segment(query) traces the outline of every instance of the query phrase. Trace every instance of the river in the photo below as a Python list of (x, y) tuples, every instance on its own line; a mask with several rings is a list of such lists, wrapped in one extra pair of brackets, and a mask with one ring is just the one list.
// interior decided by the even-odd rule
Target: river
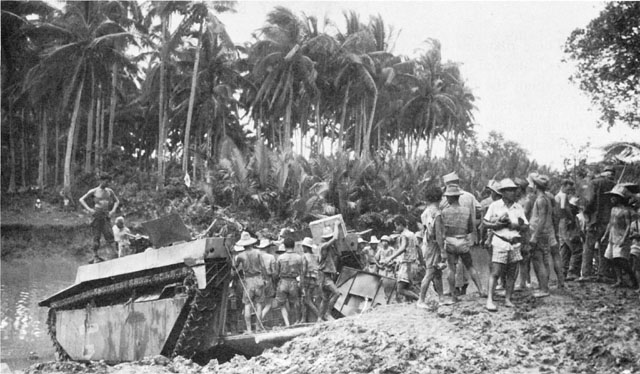
[(73, 284), (77, 267), (81, 264), (74, 258), (55, 257), (51, 256), (44, 259), (17, 260), (1, 261), (1, 299), (0, 324), (1, 340), (0, 361), (6, 365), (12, 370), (22, 370), (34, 363), (39, 362), (54, 360), (55, 356), (51, 340), (47, 332), (46, 324), (48, 308), (39, 307), (37, 303), (50, 295)]

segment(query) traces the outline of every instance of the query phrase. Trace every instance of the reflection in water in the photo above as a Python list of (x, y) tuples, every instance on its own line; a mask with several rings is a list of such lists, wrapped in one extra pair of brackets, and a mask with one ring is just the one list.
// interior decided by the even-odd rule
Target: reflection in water
[(43, 259), (1, 261), (1, 298), (0, 329), (2, 349), (0, 355), (2, 362), (8, 363), (11, 369), (22, 369), (36, 362), (46, 361), (55, 359), (54, 350), (47, 331), (46, 322), (49, 308), (38, 307), (38, 302), (72, 284), (75, 278), (76, 270), (80, 263), (72, 259), (54, 257)]

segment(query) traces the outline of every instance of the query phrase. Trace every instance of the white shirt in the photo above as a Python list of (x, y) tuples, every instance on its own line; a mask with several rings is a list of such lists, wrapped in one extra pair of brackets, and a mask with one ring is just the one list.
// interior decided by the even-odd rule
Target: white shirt
[[(509, 207), (505, 204), (504, 200), (500, 199), (491, 203), (484, 217), (485, 220), (492, 222), (497, 222), (502, 217), (506, 215), (511, 223), (518, 224), (520, 218), (524, 221), (525, 225), (529, 223), (525, 215), (523, 207), (519, 203), (515, 202)], [(508, 226), (499, 230), (494, 230), (495, 233), (501, 237), (507, 239), (511, 239), (520, 236), (520, 233), (516, 230), (510, 229)], [(492, 243), (498, 239), (494, 236)]]

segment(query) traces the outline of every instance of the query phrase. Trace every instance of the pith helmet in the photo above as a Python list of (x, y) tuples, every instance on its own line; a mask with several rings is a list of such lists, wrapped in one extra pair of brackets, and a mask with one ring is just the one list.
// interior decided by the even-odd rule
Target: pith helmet
[(309, 237), (305, 237), (302, 242), (301, 245), (304, 246), (311, 248), (315, 247), (314, 246), (313, 239)]
[(443, 180), (445, 184), (451, 183), (459, 181), (459, 176), (454, 172), (453, 172), (443, 176)]
[(372, 244), (377, 244), (381, 241), (374, 235), (372, 236), (371, 237), (369, 242)]
[(501, 191), (507, 189), (517, 189), (518, 187), (510, 178), (506, 178), (499, 182), (498, 190)]

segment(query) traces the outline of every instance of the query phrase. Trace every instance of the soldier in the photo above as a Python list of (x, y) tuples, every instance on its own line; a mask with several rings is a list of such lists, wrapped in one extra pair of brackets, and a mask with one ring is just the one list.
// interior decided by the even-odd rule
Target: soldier
[[(110, 175), (106, 174), (101, 174), (99, 178), (100, 182), (99, 186), (90, 190), (78, 200), (86, 210), (92, 214), (92, 219), (91, 226), (94, 243), (92, 249), (94, 256), (91, 262), (93, 263), (103, 261), (102, 257), (99, 257), (98, 252), (100, 245), (101, 236), (104, 236), (105, 240), (108, 244), (113, 246), (114, 258), (118, 252), (114, 238), (110, 218), (116, 211), (119, 205), (119, 200), (113, 190), (109, 186), (111, 179)], [(91, 196), (93, 199), (94, 205), (92, 209), (85, 200)]]
[(321, 316), (316, 304), (316, 300), (318, 297), (319, 290), (318, 285), (318, 267), (319, 269), (318, 257), (313, 252), (313, 240), (309, 237), (305, 237), (303, 240), (301, 245), (304, 253), (304, 271), (303, 269), (304, 278), (302, 290), (302, 298), (300, 318), (299, 318), (298, 323), (302, 323), (307, 321), (307, 307), (316, 315), (316, 321), (321, 321)]
[(470, 238), (475, 229), (472, 217), (473, 212), (459, 203), (459, 197), (463, 194), (458, 186), (449, 184), (444, 194), (448, 202), (447, 206), (443, 209), (441, 214), (444, 228), (445, 246), (447, 253), (448, 266), (450, 270), (448, 280), (453, 302), (458, 301), (455, 291), (456, 263), (459, 258), (462, 263), (466, 268), (475, 284), (481, 297), (485, 297), (479, 278), (477, 271), (473, 265), (470, 249), (471, 242)]
[(390, 257), (394, 253), (395, 249), (389, 245), (391, 240), (388, 235), (383, 235), (380, 240), (380, 247), (379, 247), (375, 258), (378, 265), (378, 274), (388, 277), (394, 278), (395, 274), (393, 266), (390, 264), (384, 265)]
[(318, 283), (322, 291), (322, 301), (320, 310), (321, 318), (327, 321), (335, 303), (340, 295), (340, 293), (334, 282), (334, 278), (338, 273), (337, 268), (339, 253), (336, 244), (338, 239), (340, 223), (336, 221), (334, 227), (325, 227), (322, 234), (322, 242), (319, 246), (320, 257), (319, 266), (319, 278)]
[(275, 287), (277, 283), (276, 264), (276, 257), (267, 251), (273, 244), (269, 239), (263, 238), (256, 247), (259, 249), (263, 259), (267, 275), (265, 279), (265, 286), (264, 290), (265, 300), (265, 304), (261, 315), (263, 321), (272, 308), (276, 292)]
[(294, 252), (295, 241), (289, 237), (284, 239), (285, 253), (279, 256), (277, 260), (277, 272), (279, 281), (276, 293), (276, 302), (281, 308), (282, 316), (286, 326), (290, 326), (289, 319), (290, 310), (291, 304), (299, 317), (299, 309), (300, 287), (297, 280), (299, 278), (302, 284), (304, 281), (304, 256)]
[(433, 282), (434, 288), (438, 295), (440, 304), (444, 304), (442, 276), (442, 270), (446, 267), (447, 255), (444, 249), (442, 220), (440, 210), (437, 204), (441, 201), (442, 192), (440, 188), (436, 187), (428, 188), (426, 193), (427, 207), (421, 215), (421, 219), (424, 230), (423, 232), (424, 240), (422, 248), (426, 271), (425, 275), (421, 282), (420, 297), (417, 306), (423, 308), (427, 307), (425, 301), (426, 293), (430, 283)]
[(244, 276), (243, 289), (244, 316), (248, 334), (252, 332), (251, 322), (252, 308), (256, 315), (258, 325), (262, 326), (261, 316), (264, 299), (264, 280), (267, 276), (267, 274), (262, 255), (254, 246), (257, 241), (257, 239), (251, 237), (248, 232), (242, 232), (241, 238), (235, 245), (243, 248), (236, 258), (236, 267), (243, 272)]
[(404, 217), (398, 216), (393, 219), (396, 232), (399, 233), (398, 244), (398, 249), (387, 259), (385, 263), (390, 263), (396, 258), (400, 258), (399, 264), (396, 277), (398, 282), (398, 287), (397, 294), (413, 301), (418, 300), (419, 296), (414, 292), (410, 290), (412, 274), (412, 264), (417, 260), (417, 240), (414, 233), (408, 230), (406, 221)]

